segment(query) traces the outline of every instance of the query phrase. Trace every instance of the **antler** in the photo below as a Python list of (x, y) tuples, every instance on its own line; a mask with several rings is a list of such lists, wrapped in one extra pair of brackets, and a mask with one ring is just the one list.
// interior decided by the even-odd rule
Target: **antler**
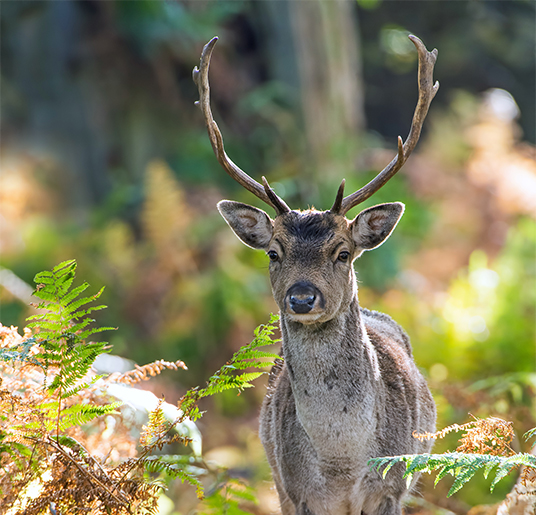
[(238, 167), (227, 155), (225, 151), (222, 136), (217, 124), (213, 118), (210, 106), (210, 89), (208, 76), (210, 61), (213, 49), (219, 37), (215, 37), (204, 46), (201, 56), (199, 69), (196, 65), (193, 71), (193, 79), (198, 88), (200, 100), (195, 102), (200, 108), (203, 113), (208, 132), (209, 138), (216, 156), (219, 162), (228, 174), (240, 184), (263, 201), (275, 209), (278, 215), (290, 211), (290, 209), (284, 201), (276, 195), (274, 191), (270, 188), (265, 178), (263, 176), (263, 185), (260, 184)]
[(350, 209), (366, 200), (377, 191), (397, 173), (406, 161), (418, 142), (424, 120), (426, 116), (431, 102), (439, 88), (439, 82), (433, 83), (433, 71), (438, 52), (436, 48), (429, 53), (425, 46), (419, 38), (413, 35), (409, 35), (409, 39), (414, 43), (418, 52), (418, 83), (419, 95), (409, 134), (405, 142), (402, 142), (402, 138), (398, 136), (398, 154), (372, 181), (357, 191), (343, 198), (344, 180), (341, 184), (334, 204), (330, 211), (337, 214), (346, 214)]

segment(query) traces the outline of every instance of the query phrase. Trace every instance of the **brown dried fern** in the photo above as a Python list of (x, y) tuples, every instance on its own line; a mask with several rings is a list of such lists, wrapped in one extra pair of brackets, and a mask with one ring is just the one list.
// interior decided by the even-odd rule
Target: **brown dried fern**
[[(197, 487), (198, 496), (202, 497), (201, 483), (188, 470), (191, 456), (165, 457), (152, 455), (154, 451), (173, 441), (188, 444), (191, 439), (181, 434), (173, 434), (174, 429), (201, 416), (197, 405), (198, 399), (232, 388), (242, 390), (263, 372), (243, 372), (248, 368), (263, 368), (269, 364), (265, 360), (279, 357), (257, 348), (274, 343), (271, 339), (275, 326), (270, 324), (256, 329), (254, 342), (243, 348), (209, 380), (206, 387), (192, 389), (183, 396), (171, 422), (164, 417), (162, 398), (142, 431), (140, 455), (136, 453), (136, 441), (132, 438), (128, 420), (117, 412), (118, 405), (109, 403), (105, 391), (115, 383), (132, 385), (160, 374), (165, 369), (186, 369), (182, 361), (170, 362), (159, 360), (123, 374), (113, 374), (105, 378), (96, 375), (90, 368), (97, 355), (108, 350), (104, 342), (85, 342), (86, 338), (103, 328), (86, 329), (93, 321), (86, 315), (106, 306), (85, 307), (101, 295), (102, 290), (92, 297), (76, 298), (90, 285), (86, 283), (71, 290), (76, 268), (75, 261), (65, 261), (50, 271), (38, 274), (44, 285), (34, 292), (43, 302), (38, 307), (48, 312), (33, 317), (34, 336), (26, 328), (22, 337), (15, 328), (0, 327), (0, 478), (0, 514), (5, 515), (40, 515), (50, 512), (61, 514), (88, 513), (95, 515), (156, 513), (158, 497), (163, 488), (161, 481), (148, 479), (146, 473), (189, 481)], [(94, 431), (82, 430), (83, 424)]]
[[(144, 477), (145, 461), (152, 450), (170, 441), (188, 442), (188, 438), (171, 434), (173, 424), (163, 418), (161, 409), (157, 409), (143, 433), (145, 440), (142, 444), (146, 451), (142, 456), (136, 457), (136, 443), (124, 419), (115, 416), (113, 436), (106, 437), (106, 422), (101, 419), (93, 420), (94, 431), (82, 431), (78, 425), (71, 427), (58, 438), (49, 428), (41, 406), (49, 400), (49, 393), (43, 386), (44, 374), (35, 364), (12, 361), (0, 361), (0, 412), (4, 415), (0, 422), (0, 512), (12, 515), (39, 515), (53, 509), (56, 513), (127, 514), (157, 512), (157, 501), (163, 487), (161, 483), (149, 481)], [(64, 403), (65, 409), (76, 403), (99, 405), (106, 403), (106, 398), (102, 394), (103, 387), (114, 382), (133, 384), (153, 377), (166, 369), (176, 370), (186, 368), (182, 361), (170, 362), (161, 360), (122, 374), (112, 374), (90, 387), (82, 389)], [(0, 325), (0, 349), (17, 348), (32, 336), (27, 329), (22, 337), (14, 327), (8, 328)], [(95, 375), (92, 371), (83, 381), (91, 382)]]
[(121, 374), (111, 374), (106, 382), (113, 382), (131, 385), (139, 383), (139, 382), (148, 380), (152, 377), (154, 377), (159, 374), (165, 369), (178, 370), (180, 369), (187, 370), (187, 367), (183, 361), (179, 360), (174, 362), (170, 362), (163, 360), (158, 360), (143, 366), (135, 365), (135, 369)]
[(515, 454), (510, 445), (514, 437), (513, 423), (496, 417), (489, 417), (485, 419), (480, 419), (471, 415), (474, 420), (463, 425), (453, 424), (435, 433), (420, 433), (414, 432), (413, 436), (421, 441), (427, 439), (440, 439), (452, 432), (465, 431), (465, 433), (459, 440), (459, 444), (455, 452), (482, 454), (487, 454), (501, 456), (509, 456)]

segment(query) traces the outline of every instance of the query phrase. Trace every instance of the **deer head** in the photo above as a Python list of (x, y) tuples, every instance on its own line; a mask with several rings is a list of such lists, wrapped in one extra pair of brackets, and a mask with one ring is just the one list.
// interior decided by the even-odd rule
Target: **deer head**
[(283, 315), (292, 321), (308, 324), (328, 321), (347, 308), (356, 293), (356, 283), (352, 262), (365, 251), (376, 248), (387, 239), (397, 224), (404, 211), (404, 205), (399, 202), (378, 205), (364, 210), (351, 221), (344, 216), (349, 210), (367, 199), (387, 182), (400, 169), (416, 146), (429, 106), (439, 87), (432, 77), (438, 50), (428, 52), (419, 38), (408, 36), (417, 48), (419, 60), (418, 84), (419, 96), (409, 134), (405, 142), (398, 137), (398, 154), (370, 183), (344, 198), (344, 179), (338, 190), (334, 204), (329, 211), (293, 211), (270, 187), (263, 176), (261, 185), (238, 167), (225, 153), (222, 136), (211, 112), (208, 73), (211, 55), (217, 38), (213, 38), (203, 49), (199, 68), (194, 67), (193, 78), (199, 89), (200, 99), (197, 103), (203, 112), (210, 140), (217, 159), (229, 175), (277, 212), (273, 220), (264, 211), (246, 204), (224, 200), (218, 204), (219, 211), (240, 240), (250, 247), (266, 251), (270, 259), (270, 275), (274, 297)]

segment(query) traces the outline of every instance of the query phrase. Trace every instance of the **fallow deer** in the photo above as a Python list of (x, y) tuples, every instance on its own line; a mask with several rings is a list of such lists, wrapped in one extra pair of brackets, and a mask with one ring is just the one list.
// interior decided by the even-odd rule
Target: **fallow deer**
[(399, 202), (381, 204), (364, 210), (351, 221), (344, 216), (350, 209), (367, 199), (382, 186), (400, 169), (415, 147), (430, 104), (440, 85), (432, 79), (437, 50), (429, 52), (417, 37), (409, 36), (418, 51), (418, 100), (409, 134), (405, 142), (398, 138), (398, 154), (369, 184), (344, 198), (344, 179), (332, 207), (328, 211), (292, 210), (271, 188), (263, 176), (261, 185), (238, 167), (225, 153), (222, 136), (211, 112), (208, 74), (210, 59), (217, 38), (212, 39), (203, 49), (199, 68), (194, 67), (193, 76), (200, 95), (199, 106), (203, 112), (211, 144), (218, 160), (229, 175), (276, 211), (274, 220), (259, 208), (225, 199), (217, 204), (219, 211), (240, 240), (251, 248), (264, 250), (270, 259), (269, 270), (273, 294), (280, 311), (283, 361), (272, 369), (268, 390), (260, 414), (260, 436), (270, 464), (284, 515), (392, 515), (401, 513), (401, 502), (407, 490), (402, 470), (392, 471), (384, 479), (366, 464), (371, 457), (428, 452), (432, 444), (412, 438), (412, 432), (433, 432), (435, 427), (435, 405), (426, 383), (414, 362), (408, 337), (401, 327), (385, 314), (359, 307), (353, 261), (364, 252), (378, 247), (389, 237), (403, 213), (404, 205)]

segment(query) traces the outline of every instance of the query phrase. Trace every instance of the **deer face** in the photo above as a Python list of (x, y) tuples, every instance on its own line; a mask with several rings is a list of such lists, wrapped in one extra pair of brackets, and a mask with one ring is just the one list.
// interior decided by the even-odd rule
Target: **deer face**
[(282, 314), (296, 322), (307, 324), (326, 322), (347, 309), (357, 292), (353, 262), (364, 251), (378, 247), (388, 238), (402, 215), (404, 207), (401, 203), (382, 204), (362, 211), (352, 222), (344, 216), (329, 211), (321, 212), (315, 210), (285, 212), (272, 220), (264, 211), (245, 204), (229, 201), (222, 201), (218, 205), (221, 214), (241, 241), (252, 248), (265, 250), (270, 260), (269, 268), (273, 294)]

